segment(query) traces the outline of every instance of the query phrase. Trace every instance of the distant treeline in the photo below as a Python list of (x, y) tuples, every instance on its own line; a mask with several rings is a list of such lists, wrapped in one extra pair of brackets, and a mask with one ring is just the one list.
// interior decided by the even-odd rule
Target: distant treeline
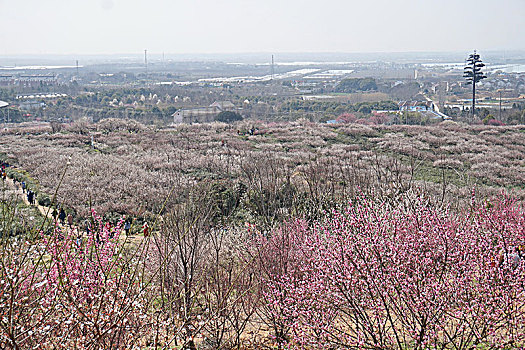
[[(525, 123), (525, 103), (513, 103), (512, 108), (502, 109), (500, 115), (500, 111), (496, 109), (480, 108), (476, 107), (476, 113), (479, 120), (485, 124), (492, 125), (501, 125), (501, 123), (512, 125)], [(461, 110), (460, 108), (456, 107), (451, 108), (446, 106), (443, 111), (447, 115), (459, 120), (466, 120), (471, 116), (470, 109)]]
[(334, 91), (341, 93), (350, 93), (362, 91), (374, 91), (379, 90), (375, 79), (371, 78), (350, 78), (342, 80), (336, 87)]
[(321, 112), (337, 114), (359, 112), (365, 114), (369, 114), (373, 110), (398, 110), (398, 104), (393, 101), (367, 102), (361, 102), (353, 104), (351, 103), (331, 101), (319, 101), (297, 100), (296, 100), (283, 103), (280, 108), (283, 113), (291, 110), (295, 111), (310, 112)]

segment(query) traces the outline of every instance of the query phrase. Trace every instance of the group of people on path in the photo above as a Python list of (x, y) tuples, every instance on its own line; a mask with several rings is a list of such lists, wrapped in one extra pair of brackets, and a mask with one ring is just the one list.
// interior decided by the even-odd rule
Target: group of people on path
[[(22, 189), (22, 194), (26, 194), (27, 200), (30, 205), (34, 205), (36, 204), (36, 200), (37, 194), (32, 189), (28, 188), (28, 187), (25, 181), (22, 181), (20, 185)], [(7, 169), (11, 166), (8, 162), (4, 161), (0, 161), (0, 175), (1, 179), (5, 182), (7, 178)], [(18, 189), (18, 182), (16, 178), (13, 178), (13, 182), (16, 188)]]
[[(27, 200), (31, 206), (36, 204), (36, 200), (37, 194), (32, 189), (28, 188), (28, 187), (25, 181), (22, 181), (21, 183), (22, 193), (25, 193), (26, 195)], [(16, 187), (18, 188), (18, 183), (15, 178), (13, 181)]]
[(59, 209), (57, 212), (57, 208), (54, 208), (52, 214), (55, 221), (60, 220), (61, 225), (65, 225), (65, 221), (67, 217), (67, 223), (70, 228), (74, 227), (73, 226), (73, 217), (71, 213), (67, 214), (63, 208), (59, 207)]
[(496, 267), (496, 263), (499, 268), (501, 268), (506, 265), (511, 267), (512, 269), (516, 269), (519, 265), (521, 260), (525, 258), (525, 245), (519, 245), (512, 248), (506, 249), (501, 249), (497, 255), (496, 258), (492, 257), (491, 260), (491, 267)]
[(36, 201), (36, 193), (33, 191), (29, 189), (27, 191), (27, 199), (30, 205), (35, 205)]
[[(66, 214), (65, 209), (59, 206), (53, 208), (52, 215), (55, 221), (55, 222), (60, 221), (61, 225), (65, 225), (67, 220), (67, 224), (71, 230), (73, 228), (74, 222), (72, 213)], [(36, 192), (29, 188), (25, 181), (21, 182), (19, 187), (19, 184), (15, 177), (13, 179), (14, 184), (17, 189), (21, 188), (23, 194), (25, 194), (30, 205), (35, 205), (37, 196)], [(4, 181), (6, 180), (7, 176), (6, 168), (10, 167), (9, 163), (5, 161), (0, 161), (0, 178)], [(130, 234), (131, 226), (131, 220), (127, 219), (124, 223), (124, 227), (123, 228), (127, 236)], [(142, 226), (144, 237), (148, 237), (150, 235), (150, 231), (147, 221)], [(89, 233), (89, 227), (86, 223), (86, 233)], [(255, 130), (250, 130), (252, 135)]]
[[(53, 208), (52, 215), (55, 221), (55, 222), (60, 221), (61, 225), (65, 225), (67, 219), (67, 224), (71, 230), (74, 224), (73, 217), (71, 213), (67, 214), (63, 208), (59, 207), (60, 208)], [(126, 236), (130, 235), (131, 225), (131, 220), (127, 219), (124, 223), (123, 228)], [(91, 225), (90, 221), (86, 219), (84, 223), (85, 231), (88, 236), (91, 231)], [(143, 228), (144, 237), (149, 237), (149, 227), (147, 222), (145, 222), (142, 228)], [(107, 228), (111, 233), (113, 230), (110, 223), (105, 224), (109, 226)]]
[(258, 130), (253, 126), (246, 132), (242, 131), (238, 129), (237, 130), (237, 134), (240, 135), (245, 135), (247, 134), (251, 136), (255, 135), (255, 132)]

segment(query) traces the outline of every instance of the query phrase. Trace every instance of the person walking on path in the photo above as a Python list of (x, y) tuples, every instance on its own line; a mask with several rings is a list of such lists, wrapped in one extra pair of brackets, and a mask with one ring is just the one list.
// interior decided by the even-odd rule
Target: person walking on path
[(27, 199), (30, 205), (33, 205), (34, 203), (34, 192), (32, 190), (28, 190), (27, 193)]
[(77, 238), (76, 239), (77, 248), (80, 249), (82, 241), (82, 235), (80, 231), (78, 230), (76, 233)]
[(130, 227), (131, 229), (131, 224), (129, 220), (130, 219), (126, 220), (125, 224), (124, 225), (124, 229), (127, 237), (129, 235)]
[(64, 223), (66, 216), (65, 212), (62, 207), (61, 209), (60, 207), (60, 211), (58, 216), (62, 225), (64, 225)]
[(22, 181), (22, 188), (24, 194), (26, 191), (26, 185), (25, 181)]
[(86, 219), (84, 222), (84, 226), (86, 235), (87, 236), (89, 237), (90, 233), (90, 224), (89, 220)]
[(144, 237), (148, 237), (149, 235), (149, 229), (148, 224), (146, 221), (143, 226)]
[(73, 217), (70, 212), (67, 217), (68, 224), (71, 229), (73, 225)]

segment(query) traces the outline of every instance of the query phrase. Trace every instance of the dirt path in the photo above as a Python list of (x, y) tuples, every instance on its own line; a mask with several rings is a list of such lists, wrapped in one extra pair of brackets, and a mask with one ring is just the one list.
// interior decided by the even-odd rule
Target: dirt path
[[(14, 181), (10, 178), (6, 178), (5, 184), (9, 189), (17, 198), (22, 200), (26, 205), (32, 207), (36, 207), (42, 215), (44, 217), (54, 220), (52, 213), (53, 213), (53, 208), (45, 206), (39, 205), (37, 200), (35, 198), (35, 205), (30, 204), (27, 198), (27, 193), (24, 193), (20, 184), (15, 185)], [(126, 236), (123, 229), (121, 234), (118, 239), (122, 241), (127, 241), (128, 244), (136, 245), (137, 246), (144, 238), (142, 234), (138, 234)], [(76, 232), (83, 232), (83, 236), (85, 234), (85, 230), (78, 225), (73, 224), (72, 229)], [(65, 227), (68, 225), (62, 225), (58, 225)]]
[(39, 205), (35, 197), (35, 205), (31, 205), (29, 202), (27, 198), (27, 194), (23, 192), (23, 191), (20, 184), (16, 185), (15, 184), (13, 180), (14, 179), (6, 178), (6, 183), (7, 185), (19, 199), (20, 199), (28, 206), (32, 206), (37, 208), (44, 217), (52, 218), (52, 209), (49, 207)]

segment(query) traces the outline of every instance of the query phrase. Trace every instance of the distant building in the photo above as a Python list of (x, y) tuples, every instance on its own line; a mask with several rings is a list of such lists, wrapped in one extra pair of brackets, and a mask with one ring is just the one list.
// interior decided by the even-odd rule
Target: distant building
[(174, 119), (174, 123), (192, 123), (196, 122), (200, 123), (213, 121), (221, 111), (218, 107), (205, 107), (201, 108), (183, 109), (177, 111), (173, 115)]
[(183, 109), (179, 110), (172, 115), (174, 119), (174, 123), (203, 123), (210, 122), (214, 121), (219, 114), (224, 111), (232, 111), (236, 110), (235, 105), (230, 101), (216, 101), (208, 107), (203, 107), (187, 109)]
[(216, 107), (220, 109), (222, 111), (231, 111), (235, 110), (235, 105), (230, 101), (216, 101), (209, 106), (211, 107)]
[(13, 84), (14, 82), (14, 77), (11, 75), (0, 75), (0, 86), (8, 86)]
[(435, 108), (434, 103), (431, 101), (403, 101), (399, 103), (399, 110), (402, 111), (410, 111), (414, 112), (429, 111), (433, 111)]
[(67, 94), (55, 93), (37, 93), (33, 94), (20, 94), (16, 96), (17, 104), (18, 102), (19, 109), (27, 111), (34, 110), (41, 108), (46, 106), (45, 100), (49, 100), (53, 101), (59, 98), (63, 98), (68, 96)]
[(50, 85), (55, 84), (57, 80), (57, 76), (50, 74), (52, 75), (20, 75), (17, 80), (16, 83), (19, 85), (29, 87), (37, 87), (43, 85)]
[(30, 110), (34, 110), (38, 109), (42, 107), (45, 107), (45, 103), (41, 101), (33, 99), (31, 100), (27, 100), (20, 103), (19, 104), (19, 109), (28, 111)]

